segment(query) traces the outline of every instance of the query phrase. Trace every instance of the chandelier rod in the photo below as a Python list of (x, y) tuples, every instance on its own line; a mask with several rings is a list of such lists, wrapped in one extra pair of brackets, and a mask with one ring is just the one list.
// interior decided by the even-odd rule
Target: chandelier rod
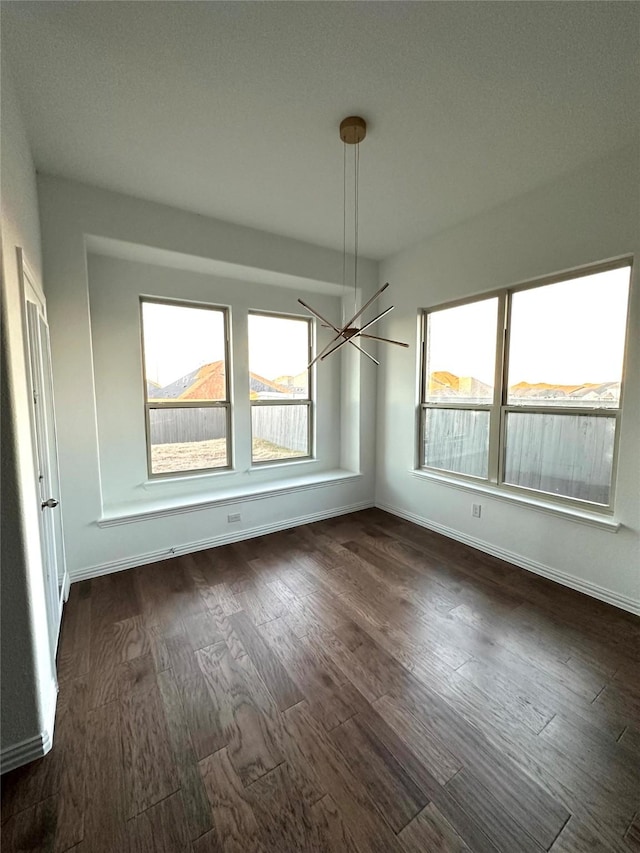
[(345, 297), (347, 290), (347, 146), (343, 143), (343, 245), (342, 284), (345, 291)]
[(353, 325), (367, 309), (389, 286), (388, 282), (381, 286), (358, 311), (357, 305), (358, 299), (359, 221), (359, 194), (360, 142), (366, 137), (367, 127), (365, 120), (359, 116), (349, 116), (340, 123), (340, 138), (344, 144), (343, 153), (343, 256), (342, 260), (343, 320), (349, 293), (347, 249), (347, 202), (348, 190), (346, 145), (354, 145), (353, 176), (354, 209), (353, 214), (353, 277), (354, 315), (339, 328), (330, 322), (301, 299), (297, 301), (314, 316), (323, 323), (324, 327), (332, 329), (336, 336), (311, 360), (309, 367), (324, 359), (347, 344), (350, 344), (378, 366), (379, 361), (355, 343), (356, 339), (376, 341), (408, 347), (406, 343), (380, 336), (362, 333), (393, 310), (393, 305), (360, 327)]
[(357, 309), (357, 290), (359, 235), (359, 152), (360, 142), (356, 142), (354, 154), (354, 180), (355, 184), (354, 189), (354, 313)]

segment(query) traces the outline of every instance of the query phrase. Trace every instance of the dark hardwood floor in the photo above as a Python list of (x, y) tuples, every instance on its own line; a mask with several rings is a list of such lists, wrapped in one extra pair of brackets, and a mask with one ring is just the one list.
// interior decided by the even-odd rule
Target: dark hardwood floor
[(377, 510), (372, 510), (75, 584), (65, 612), (58, 660), (60, 689), (54, 749), (47, 757), (3, 777), (2, 850), (74, 851), (78, 853), (172, 851), (248, 853), (480, 851), (573, 853), (640, 850), (640, 619)]

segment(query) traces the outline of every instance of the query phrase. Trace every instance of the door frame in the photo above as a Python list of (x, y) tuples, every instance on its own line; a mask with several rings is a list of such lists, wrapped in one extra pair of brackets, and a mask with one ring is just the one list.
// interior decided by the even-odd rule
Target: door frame
[[(49, 341), (46, 299), (37, 277), (25, 258), (21, 247), (16, 247), (18, 273), (20, 288), (21, 310), (25, 365), (27, 373), (30, 421), (36, 493), (40, 501), (40, 494), (38, 449), (47, 454), (51, 451), (39, 434), (34, 407), (32, 335), (29, 326), (27, 303), (34, 304), (47, 329), (47, 347)], [(58, 509), (57, 532), (60, 538), (60, 553), (63, 563), (61, 584), (60, 580), (60, 567), (56, 564), (55, 578), (47, 581), (47, 544), (44, 540), (44, 526), (40, 524), (40, 542), (43, 565), (43, 578), (47, 603), (48, 618), (52, 620), (50, 627), (51, 650), (54, 662), (54, 668), (64, 602), (68, 599), (70, 582), (64, 551), (62, 511)], [(48, 377), (51, 381), (48, 391), (43, 388), (43, 392), (51, 395), (50, 405), (53, 416), (51, 426), (55, 458), (51, 460), (55, 475), (56, 485), (59, 489), (59, 471), (55, 422), (52, 377)], [(51, 361), (49, 348), (47, 359), (50, 370)]]

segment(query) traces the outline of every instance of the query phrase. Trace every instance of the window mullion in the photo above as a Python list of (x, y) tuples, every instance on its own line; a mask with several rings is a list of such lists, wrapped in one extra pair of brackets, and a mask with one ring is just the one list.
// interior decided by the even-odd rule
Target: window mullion
[(475, 411), (487, 411), (491, 412), (493, 409), (493, 403), (488, 404), (480, 403), (461, 403), (447, 400), (447, 403), (437, 402), (423, 402), (421, 405), (425, 408), (447, 410), (451, 410), (455, 409)]
[(280, 399), (276, 398), (251, 400), (251, 406), (276, 406), (281, 407), (281, 406), (304, 405), (311, 405), (312, 401), (310, 398), (286, 398)]
[(501, 486), (504, 482), (505, 451), (506, 441), (506, 430), (508, 395), (510, 342), (511, 338), (511, 326), (512, 292), (507, 290), (504, 295), (504, 321), (502, 367), (502, 374), (499, 416), (500, 425), (499, 430), (499, 451), (497, 484)]
[(239, 471), (247, 471), (251, 464), (251, 423), (248, 348), (238, 343), (248, 340), (248, 311), (243, 308), (236, 307), (230, 318), (230, 336), (233, 347), (233, 357), (229, 378), (231, 399), (233, 403), (232, 414), (232, 421), (234, 441), (232, 463), (233, 469)]
[(621, 408), (619, 407), (615, 412), (615, 429), (613, 455), (610, 488), (609, 505), (613, 508), (614, 504), (617, 482), (619, 454), (621, 417)]
[(499, 296), (496, 335), (496, 347), (493, 402), (491, 409), (489, 439), (488, 482), (499, 483), (501, 474), (501, 464), (502, 404), (504, 397), (504, 390), (503, 386), (506, 379), (506, 342), (507, 294), (503, 293)]

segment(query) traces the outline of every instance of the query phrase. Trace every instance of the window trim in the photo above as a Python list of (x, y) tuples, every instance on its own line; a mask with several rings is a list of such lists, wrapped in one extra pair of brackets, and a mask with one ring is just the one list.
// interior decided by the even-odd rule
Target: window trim
[[(192, 476), (232, 470), (233, 448), (231, 384), (230, 310), (229, 306), (193, 301), (140, 295), (139, 299), (141, 352), (142, 358), (142, 386), (145, 421), (145, 434), (147, 465), (147, 474), (150, 481), (167, 480), (179, 477)], [(222, 312), (224, 333), (225, 393), (225, 401), (171, 401), (150, 403), (147, 397), (146, 374), (146, 359), (144, 339), (143, 303), (149, 303)], [(150, 410), (178, 409), (181, 408), (226, 408), (226, 465), (159, 473), (153, 473), (152, 466), (150, 420)]]
[[(276, 464), (286, 464), (315, 459), (314, 439), (315, 435), (314, 425), (315, 415), (315, 394), (314, 369), (307, 366), (308, 379), (307, 384), (307, 398), (301, 398), (254, 400), (249, 399), (250, 407), (250, 442), (251, 468), (259, 468)], [(303, 456), (292, 456), (275, 459), (253, 460), (253, 422), (252, 411), (253, 407), (274, 406), (281, 406), (284, 405), (307, 405), (307, 443), (308, 453)], [(248, 309), (247, 314), (247, 345), (249, 341), (248, 319), (253, 315), (306, 322), (308, 327), (308, 366), (313, 359), (313, 349), (315, 324), (312, 318), (303, 315)]]
[[(617, 483), (621, 418), (623, 409), (626, 368), (628, 351), (632, 277), (634, 257), (627, 255), (622, 257), (579, 267), (456, 300), (440, 303), (420, 310), (420, 374), (418, 408), (418, 436), (417, 473), (438, 475), (465, 483), (500, 491), (507, 498), (523, 497), (610, 517), (614, 513)], [(508, 368), (511, 322), (512, 294), (626, 267), (629, 267), (629, 293), (625, 323), (625, 344), (620, 382), (620, 395), (617, 407), (555, 407), (508, 403)], [(591, 417), (608, 417), (615, 419), (615, 427), (609, 501), (606, 505), (504, 482), (507, 414), (514, 411), (520, 413), (549, 413), (559, 415), (575, 414)], [(496, 347), (493, 401), (483, 404), (450, 401), (435, 402), (426, 400), (427, 378), (427, 328), (429, 315), (438, 311), (492, 299), (498, 298), (496, 326)], [(487, 478), (426, 465), (424, 442), (424, 412), (428, 409), (461, 409), (490, 412)]]

